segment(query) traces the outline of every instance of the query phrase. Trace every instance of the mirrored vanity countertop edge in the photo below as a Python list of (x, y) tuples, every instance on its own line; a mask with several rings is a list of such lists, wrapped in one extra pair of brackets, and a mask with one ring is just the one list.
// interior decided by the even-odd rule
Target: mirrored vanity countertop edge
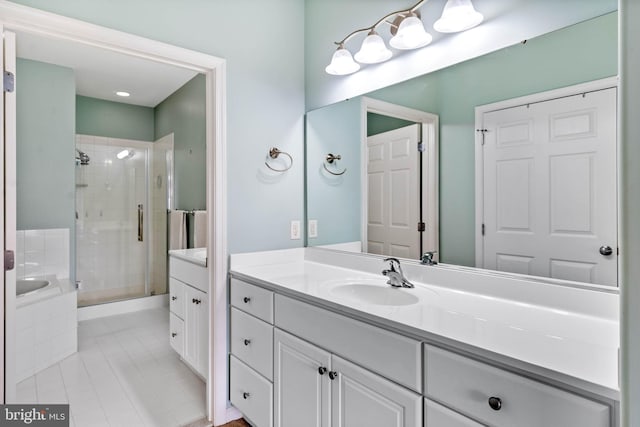
[(176, 249), (168, 251), (169, 256), (175, 257), (195, 264), (207, 267), (207, 248), (191, 248), (189, 249)]
[[(295, 251), (287, 250), (287, 256), (279, 260), (271, 253), (268, 264), (257, 261), (243, 263), (245, 254), (231, 257), (231, 274), (236, 277), (252, 280), (286, 294), (299, 297), (349, 315), (382, 324), (436, 341), (440, 338), (446, 343), (459, 343), (461, 348), (478, 348), (560, 374), (566, 378), (577, 378), (579, 385), (592, 384), (596, 386), (594, 391), (615, 399), (619, 397), (618, 374), (619, 326), (617, 321), (607, 317), (576, 312), (483, 294), (478, 286), (478, 292), (415, 281), (414, 289), (395, 289), (386, 284), (387, 279), (382, 274), (340, 267), (325, 263), (306, 260)], [(353, 289), (363, 285), (376, 293), (365, 295), (366, 302)], [(615, 294), (602, 294), (605, 299), (618, 298)], [(557, 289), (563, 298), (567, 298), (566, 289)], [(581, 290), (570, 291), (578, 299)], [(384, 303), (389, 296), (392, 304)], [(380, 272), (386, 266), (380, 264)]]

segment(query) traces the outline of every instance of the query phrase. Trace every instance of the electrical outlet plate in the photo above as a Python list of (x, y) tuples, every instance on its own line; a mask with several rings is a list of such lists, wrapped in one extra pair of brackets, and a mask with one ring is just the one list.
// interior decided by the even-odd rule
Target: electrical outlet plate
[(292, 220), (290, 224), (290, 239), (295, 240), (297, 240), (301, 238), (300, 224), (300, 220)]
[(317, 220), (309, 220), (308, 223), (308, 237), (311, 238), (317, 238), (318, 236), (318, 224)]

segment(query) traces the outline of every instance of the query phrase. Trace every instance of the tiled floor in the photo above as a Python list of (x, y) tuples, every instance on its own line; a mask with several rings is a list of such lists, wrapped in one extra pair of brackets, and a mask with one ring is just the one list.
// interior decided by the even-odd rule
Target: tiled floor
[(20, 403), (70, 403), (72, 427), (116, 426), (137, 427), (174, 427), (188, 424), (205, 416), (205, 384), (180, 361), (178, 356), (168, 344), (169, 314), (167, 309), (153, 309), (134, 313), (80, 322), (78, 326), (78, 353), (18, 384), (17, 397)]

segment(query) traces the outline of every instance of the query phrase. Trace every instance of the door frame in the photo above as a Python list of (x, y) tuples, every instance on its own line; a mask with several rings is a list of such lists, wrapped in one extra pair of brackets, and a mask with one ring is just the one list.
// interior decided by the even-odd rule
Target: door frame
[[(476, 266), (481, 266), (484, 258), (484, 252), (483, 237), (480, 231), (484, 220), (484, 182), (484, 165), (483, 138), (481, 130), (483, 126), (483, 115), (489, 112), (553, 100), (555, 99), (573, 96), (588, 92), (619, 87), (619, 78), (615, 76), (551, 90), (536, 93), (475, 107), (475, 209), (475, 242)], [(620, 223), (620, 197), (616, 205), (618, 225)], [(617, 131), (616, 147), (619, 147), (620, 137)], [(617, 235), (618, 243), (620, 240), (620, 227), (618, 227)], [(543, 278), (548, 282), (553, 282), (557, 279), (549, 278)], [(619, 176), (616, 182), (619, 189)], [(619, 118), (617, 122), (619, 128)]]
[(425, 146), (426, 159), (422, 156), (422, 193), (423, 219), (426, 225), (425, 231), (422, 235), (422, 243), (423, 251), (431, 251), (436, 252), (435, 259), (439, 259), (439, 156), (438, 152), (439, 140), (439, 116), (435, 114), (379, 100), (367, 97), (362, 97), (361, 102), (361, 188), (361, 243), (363, 252), (367, 250), (368, 233), (367, 227), (368, 191), (366, 164), (367, 166), (367, 113), (373, 113), (414, 122), (422, 125), (421, 135), (422, 141)]
[[(212, 326), (209, 333), (209, 345), (208, 378), (216, 378), (216, 382), (207, 380), (207, 417), (217, 425), (237, 418), (239, 413), (231, 406), (228, 410), (227, 373), (227, 218), (226, 210), (227, 202), (227, 166), (226, 162), (227, 144), (226, 90), (227, 82), (225, 59), (67, 17), (20, 5), (4, 0), (0, 0), (0, 25), (5, 30), (27, 32), (82, 43), (109, 50), (189, 69), (204, 74), (206, 79), (206, 205), (208, 212), (208, 257), (209, 293), (210, 299), (208, 320)], [(0, 311), (4, 316), (5, 307), (1, 306)]]

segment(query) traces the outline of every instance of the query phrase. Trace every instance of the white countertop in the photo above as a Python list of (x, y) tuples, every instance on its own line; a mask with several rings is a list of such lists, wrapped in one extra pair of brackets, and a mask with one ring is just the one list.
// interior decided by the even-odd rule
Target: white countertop
[[(325, 261), (337, 256), (336, 263), (319, 262), (304, 254), (308, 249), (232, 255), (231, 274), (237, 277), (251, 279), (289, 295), (297, 296), (325, 306), (419, 336), (468, 351), (478, 349), (525, 363), (523, 369), (532, 370), (551, 379), (593, 391), (615, 399), (619, 399), (618, 370), (619, 326), (617, 315), (618, 295), (556, 285), (541, 285), (453, 271), (440, 267), (428, 267), (403, 263), (405, 274), (415, 285), (415, 289), (393, 289), (399, 293), (407, 294), (407, 301), (417, 298), (418, 302), (406, 305), (388, 306), (364, 302), (335, 287), (342, 284), (366, 284), (390, 288), (382, 274), (367, 271), (366, 263), (379, 271), (386, 267), (379, 258), (353, 255), (357, 268), (336, 267), (335, 264), (348, 264), (349, 254), (323, 254), (320, 258)], [(443, 286), (437, 281), (424, 280), (430, 276), (444, 275), (473, 283), (475, 291), (469, 291), (469, 284)], [(523, 286), (542, 288), (533, 292), (521, 292), (522, 297), (500, 297), (499, 286), (507, 286), (511, 289)], [(482, 292), (482, 283), (487, 282), (487, 293)], [(543, 304), (544, 298), (548, 298), (551, 304)]]
[(168, 251), (169, 255), (189, 262), (203, 266), (207, 267), (207, 248), (193, 248), (189, 249), (176, 249)]

